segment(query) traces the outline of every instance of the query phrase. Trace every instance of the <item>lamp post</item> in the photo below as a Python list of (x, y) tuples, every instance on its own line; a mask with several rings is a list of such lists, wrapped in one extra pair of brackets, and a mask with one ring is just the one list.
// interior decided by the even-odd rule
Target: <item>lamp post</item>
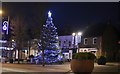
[[(73, 48), (78, 48), (78, 43), (80, 43), (81, 41), (82, 32), (77, 32), (79, 33), (72, 33), (73, 39), (74, 37), (73, 46), (74, 44)], [(77, 46), (76, 44), (77, 42)], [(78, 41), (79, 39), (79, 42)]]
[(74, 39), (73, 44), (73, 48), (75, 48), (75, 38), (76, 34), (74, 33), (72, 33), (73, 39)]
[[(80, 41), (78, 44), (78, 49), (79, 47), (80, 42), (81, 44), (81, 40), (82, 32), (78, 32), (78, 37), (80, 37)], [(79, 53), (79, 48), (78, 51)]]
[(15, 41), (13, 38), (10, 42), (11, 44), (9, 53), (10, 55), (10, 59), (13, 59), (13, 55), (14, 49), (13, 51), (14, 47), (15, 43), (14, 45)]

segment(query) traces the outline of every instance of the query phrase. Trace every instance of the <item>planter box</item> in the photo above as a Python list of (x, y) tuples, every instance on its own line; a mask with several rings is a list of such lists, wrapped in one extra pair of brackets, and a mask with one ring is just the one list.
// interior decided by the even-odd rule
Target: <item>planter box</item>
[(93, 71), (94, 67), (94, 61), (92, 60), (80, 60), (72, 59), (71, 62), (71, 68), (72, 72), (76, 73), (83, 72), (87, 72), (85, 73), (89, 74)]

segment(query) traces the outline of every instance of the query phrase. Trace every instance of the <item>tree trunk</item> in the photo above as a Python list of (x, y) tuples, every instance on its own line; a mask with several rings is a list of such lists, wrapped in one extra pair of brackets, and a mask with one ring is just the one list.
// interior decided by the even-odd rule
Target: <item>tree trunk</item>
[(43, 63), (42, 61), (42, 66), (45, 66), (44, 55), (44, 48), (42, 48), (42, 57)]
[(18, 47), (18, 64), (20, 64), (20, 55), (21, 45), (19, 40)]
[(30, 50), (31, 44), (29, 40), (28, 43), (28, 49), (29, 53), (28, 51), (28, 56), (30, 56)]

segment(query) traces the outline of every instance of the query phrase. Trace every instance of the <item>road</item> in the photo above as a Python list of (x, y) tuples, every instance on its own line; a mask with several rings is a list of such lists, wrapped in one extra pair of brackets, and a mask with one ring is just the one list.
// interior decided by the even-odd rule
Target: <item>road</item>
[[(7, 73), (12, 72), (17, 72), (28, 73), (32, 74), (30, 73), (36, 73), (37, 74), (37, 72), (46, 73), (44, 74), (49, 73), (47, 74), (51, 73), (53, 74), (54, 73), (58, 73), (56, 74), (61, 73), (59, 74), (64, 73), (68, 73), (73, 74), (70, 68), (70, 63), (66, 63), (61, 65), (47, 65), (44, 67), (40, 65), (30, 64), (11, 64), (7, 63), (9, 64), (2, 64), (2, 66), (3, 74), (5, 74), (7, 71)], [(110, 72), (109, 73), (109, 74), (112, 73), (113, 74), (114, 73), (115, 74), (119, 72), (120, 72), (120, 68), (118, 63), (108, 63), (105, 65), (97, 65), (95, 62), (94, 67), (94, 69), (92, 74), (99, 73), (103, 73), (101, 74), (106, 73)]]

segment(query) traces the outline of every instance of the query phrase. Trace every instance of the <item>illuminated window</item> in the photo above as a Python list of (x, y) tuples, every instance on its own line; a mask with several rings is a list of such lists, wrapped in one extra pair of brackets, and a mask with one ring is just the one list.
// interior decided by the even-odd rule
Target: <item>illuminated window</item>
[(84, 44), (87, 45), (88, 41), (88, 39), (86, 38), (84, 38)]

